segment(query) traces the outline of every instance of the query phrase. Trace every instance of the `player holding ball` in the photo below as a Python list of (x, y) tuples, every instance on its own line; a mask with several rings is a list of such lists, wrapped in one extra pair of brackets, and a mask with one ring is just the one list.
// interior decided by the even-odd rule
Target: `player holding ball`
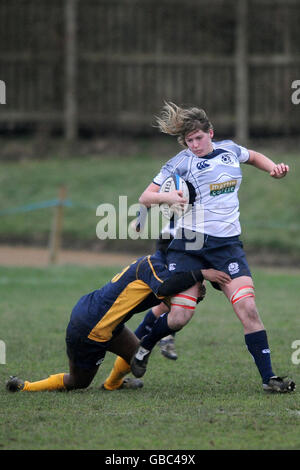
[[(229, 140), (213, 142), (214, 132), (213, 127), (204, 110), (195, 107), (189, 108), (182, 108), (173, 103), (166, 103), (157, 122), (160, 131), (176, 137), (184, 149), (166, 163), (141, 196), (139, 202), (147, 207), (157, 204), (165, 203), (167, 198), (169, 205), (185, 203), (181, 194), (177, 189), (166, 194), (160, 192), (160, 188), (164, 180), (175, 173), (194, 186), (196, 197), (192, 209), (194, 217), (190, 217), (186, 223), (184, 216), (177, 224), (177, 232), (167, 251), (167, 262), (169, 269), (177, 273), (192, 269), (203, 269), (214, 268), (230, 275), (232, 281), (222, 286), (213, 285), (222, 290), (243, 326), (246, 345), (255, 362), (262, 380), (263, 389), (267, 391), (288, 392), (295, 390), (295, 383), (290, 379), (277, 376), (272, 369), (270, 352), (266, 330), (257, 310), (253, 280), (240, 238), (241, 230), (239, 219), (239, 206), (238, 193), (242, 179), (241, 164), (249, 164), (267, 173), (276, 180), (286, 176), (290, 168), (283, 163), (277, 164), (264, 155), (256, 151), (247, 149)], [(144, 337), (131, 363), (132, 372), (137, 377), (144, 375), (151, 351), (158, 339), (159, 319), (149, 334)], [(167, 319), (168, 332), (182, 328), (190, 319), (189, 310), (184, 305), (173, 307)], [(190, 237), (186, 237), (187, 232), (194, 234), (195, 244), (191, 243)], [(184, 293), (195, 297), (194, 287)], [(200, 207), (203, 212), (203, 217), (196, 217)], [(203, 241), (199, 247), (199, 240)], [(164, 335), (161, 328), (160, 334)]]

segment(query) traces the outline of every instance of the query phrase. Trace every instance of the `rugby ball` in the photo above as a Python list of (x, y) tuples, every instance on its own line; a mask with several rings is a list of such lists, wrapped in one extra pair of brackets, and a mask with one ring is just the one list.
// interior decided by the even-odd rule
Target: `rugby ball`
[(161, 193), (166, 193), (171, 192), (175, 190), (182, 190), (184, 199), (187, 201), (182, 208), (182, 206), (176, 204), (171, 206), (165, 203), (160, 204), (160, 209), (162, 213), (165, 218), (170, 219), (176, 214), (178, 216), (182, 216), (187, 210), (191, 202), (190, 197), (190, 192), (189, 187), (186, 181), (181, 178), (178, 174), (173, 174), (166, 178), (162, 184), (159, 191)]

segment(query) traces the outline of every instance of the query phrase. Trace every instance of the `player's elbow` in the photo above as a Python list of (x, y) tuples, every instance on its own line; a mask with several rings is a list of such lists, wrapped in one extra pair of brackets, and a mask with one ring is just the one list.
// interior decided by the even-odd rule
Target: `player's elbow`
[(139, 203), (144, 205), (145, 203), (144, 192), (139, 198)]
[(149, 196), (148, 198), (147, 192), (145, 192), (140, 196), (139, 201), (140, 204), (145, 206), (148, 207), (152, 204), (151, 203), (149, 200)]

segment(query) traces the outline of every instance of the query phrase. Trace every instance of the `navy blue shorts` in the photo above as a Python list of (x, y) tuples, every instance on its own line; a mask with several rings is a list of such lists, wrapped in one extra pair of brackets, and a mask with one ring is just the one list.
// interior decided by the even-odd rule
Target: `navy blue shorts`
[(80, 298), (76, 305), (74, 306), (66, 332), (66, 349), (68, 357), (77, 367), (85, 369), (92, 369), (101, 364), (105, 358), (106, 352), (110, 345), (112, 340), (116, 336), (123, 330), (124, 326), (122, 323), (117, 326), (113, 332), (111, 340), (103, 342), (94, 341), (88, 338), (90, 332), (98, 321), (100, 321), (101, 317), (105, 312), (100, 313), (97, 304), (93, 305), (93, 296), (91, 293)]
[[(92, 369), (101, 364), (104, 359), (111, 342), (111, 340), (106, 342), (100, 342), (94, 341), (88, 338), (87, 335), (78, 330), (70, 320), (66, 332), (66, 349), (68, 358), (71, 360), (76, 367), (84, 369)], [(120, 325), (115, 331), (112, 339), (122, 331), (125, 325)]]
[(85, 335), (75, 328), (71, 321), (69, 322), (66, 333), (66, 346), (67, 354), (69, 358), (73, 363), (77, 367), (85, 369), (92, 369), (100, 365), (103, 361), (105, 357), (108, 345), (108, 342), (98, 342), (91, 340)]
[[(191, 241), (183, 238), (179, 239), (175, 239), (171, 242), (167, 251), (167, 263), (169, 271), (173, 273), (178, 272), (184, 272), (197, 269), (207, 269), (212, 268), (227, 273), (232, 279), (243, 276), (248, 276), (252, 277), (245, 254), (243, 249), (243, 245), (238, 236), (230, 237), (215, 237), (208, 235), (204, 235), (203, 244), (202, 248), (195, 250), (186, 250), (187, 243), (191, 243)], [(212, 283), (215, 288), (219, 289), (218, 284)]]

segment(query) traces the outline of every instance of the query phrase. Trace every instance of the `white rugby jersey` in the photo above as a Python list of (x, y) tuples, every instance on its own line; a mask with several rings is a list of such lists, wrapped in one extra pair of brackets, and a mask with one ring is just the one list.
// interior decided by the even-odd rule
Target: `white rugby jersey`
[(177, 173), (185, 180), (193, 184), (196, 192), (196, 199), (192, 211), (177, 222), (177, 226), (218, 237), (229, 237), (241, 234), (239, 218), (239, 207), (238, 192), (242, 178), (240, 163), (248, 162), (249, 156), (249, 151), (230, 140), (225, 140), (218, 142), (213, 142), (213, 152), (203, 157), (198, 157), (189, 149), (185, 149), (169, 160), (162, 168), (159, 174), (154, 178), (153, 182), (159, 185), (171, 174)]

